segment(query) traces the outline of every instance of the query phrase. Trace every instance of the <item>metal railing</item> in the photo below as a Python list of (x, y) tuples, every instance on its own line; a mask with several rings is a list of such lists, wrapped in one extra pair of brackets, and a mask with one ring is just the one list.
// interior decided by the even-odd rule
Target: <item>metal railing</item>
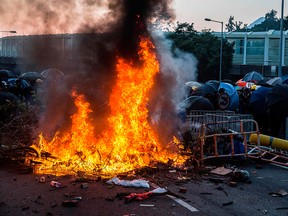
[[(248, 157), (248, 142), (250, 134), (258, 134), (258, 139), (257, 146), (261, 145), (260, 144), (259, 131), (258, 123), (254, 120), (250, 119), (243, 119), (245, 120), (225, 121), (220, 121), (211, 123), (207, 123), (202, 124), (200, 132), (200, 150), (201, 160), (209, 158), (225, 157), (244, 156)], [(239, 151), (235, 152), (235, 139), (237, 138), (243, 140), (243, 152), (238, 150)], [(249, 125), (253, 123), (255, 129), (251, 130), (247, 130), (244, 125), (248, 123)], [(228, 126), (228, 128), (237, 126), (238, 130), (224, 130), (222, 129)], [(224, 148), (227, 150), (225, 151), (220, 148)], [(210, 147), (209, 144), (208, 139), (210, 139)], [(213, 140), (211, 144), (211, 139)], [(228, 125), (231, 124), (231, 127)]]
[[(209, 158), (216, 157), (231, 157), (241, 155), (248, 156), (248, 142), (250, 134), (254, 133), (259, 134), (259, 130), (257, 122), (253, 120), (253, 116), (249, 114), (238, 114), (232, 111), (218, 111), (194, 110), (187, 116), (186, 123), (186, 130), (189, 130), (190, 134), (190, 143), (188, 143), (191, 151), (192, 151), (196, 158), (200, 158), (202, 160)], [(241, 139), (244, 151), (240, 153), (235, 151), (234, 144), (235, 146), (234, 139), (236, 138)], [(223, 146), (226, 145), (226, 151), (221, 151), (221, 146)], [(259, 136), (258, 138), (258, 146), (259, 144)]]

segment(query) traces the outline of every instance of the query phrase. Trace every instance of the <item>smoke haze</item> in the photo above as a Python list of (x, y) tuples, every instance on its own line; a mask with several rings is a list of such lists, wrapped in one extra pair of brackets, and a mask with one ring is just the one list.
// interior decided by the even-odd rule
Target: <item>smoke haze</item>
[[(0, 7), (1, 28), (7, 30), (16, 30), (19, 35), (42, 34), (83, 33), (95, 33), (97, 38), (84, 37), (79, 41), (81, 50), (76, 50), (79, 56), (94, 53), (93, 61), (81, 60), (74, 62), (61, 62), (70, 66), (65, 71), (65, 81), (57, 82), (47, 87), (45, 96), (46, 112), (41, 116), (39, 130), (49, 134), (65, 127), (75, 109), (70, 94), (72, 88), (76, 88), (79, 93), (84, 95), (90, 103), (95, 119), (105, 124), (105, 117), (109, 112), (108, 102), (110, 92), (115, 82), (115, 65), (116, 55), (129, 59), (138, 64), (138, 53), (139, 36), (150, 36), (152, 32), (148, 32), (148, 22), (157, 16), (174, 18), (173, 8), (171, 8), (172, 0), (68, 0), (61, 1), (57, 0), (2, 0)], [(168, 139), (175, 129), (175, 112), (177, 104), (183, 99), (185, 82), (196, 79), (196, 60), (192, 55), (178, 51), (174, 57), (171, 53), (171, 42), (166, 40), (164, 36), (154, 32), (153, 39), (160, 62), (160, 73), (156, 80), (156, 84), (153, 88), (149, 105), (152, 120), (158, 124), (158, 128), (162, 130), (161, 134)], [(40, 49), (41, 45), (33, 47), (30, 58), (36, 64), (40, 62), (43, 64), (43, 69), (49, 67), (50, 63), (58, 61), (58, 53), (54, 50)], [(46, 56), (41, 55), (46, 52)], [(49, 58), (46, 57), (50, 53)]]

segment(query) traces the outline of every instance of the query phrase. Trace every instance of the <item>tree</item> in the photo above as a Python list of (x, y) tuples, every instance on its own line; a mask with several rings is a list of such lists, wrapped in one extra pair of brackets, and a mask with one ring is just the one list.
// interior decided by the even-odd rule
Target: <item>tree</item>
[(183, 34), (196, 33), (196, 30), (194, 28), (194, 23), (188, 24), (190, 23), (184, 22), (186, 23), (181, 23), (177, 22), (177, 25), (175, 29), (175, 32), (178, 34), (182, 33)]
[(280, 19), (279, 19), (276, 17), (277, 13), (277, 11), (272, 9), (270, 12), (266, 13), (265, 18), (265, 20), (261, 23), (251, 28), (251, 31), (267, 31), (272, 29), (276, 30), (280, 30)]
[[(234, 21), (234, 16), (230, 16), (228, 22), (225, 26), (226, 26), (226, 30), (229, 32), (234, 31), (242, 31), (243, 29), (242, 27), (243, 23), (242, 21)], [(247, 27), (247, 24), (244, 24), (244, 29), (246, 25)]]
[(226, 30), (229, 32), (231, 32), (235, 30), (234, 16), (230, 16), (228, 22), (225, 26), (226, 26)]

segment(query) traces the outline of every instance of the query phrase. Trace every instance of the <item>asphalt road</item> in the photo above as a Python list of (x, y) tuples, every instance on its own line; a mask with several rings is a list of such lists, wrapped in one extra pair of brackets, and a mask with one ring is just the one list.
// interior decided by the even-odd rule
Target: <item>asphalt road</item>
[[(249, 178), (243, 179), (238, 177), (232, 180), (237, 182), (230, 185), (231, 174), (224, 176), (210, 173), (216, 166), (207, 165), (204, 170), (197, 170), (185, 171), (161, 169), (151, 170), (141, 173), (143, 178), (149, 180), (150, 188), (129, 188), (117, 185), (108, 185), (104, 179), (81, 179), (70, 176), (56, 177), (45, 175), (45, 182), (38, 182), (42, 176), (28, 173), (21, 168), (1, 163), (0, 168), (0, 216), (11, 215), (15, 216), (22, 215), (47, 215), (108, 216), (122, 216), (126, 215), (145, 216), (178, 216), (193, 215), (198, 216), (203, 215), (212, 216), (235, 215), (239, 216), (256, 215), (288, 215), (288, 196), (283, 192), (288, 192), (288, 178), (287, 169), (267, 164), (260, 169), (251, 161), (238, 163), (235, 165), (238, 169), (249, 172)], [(125, 204), (124, 196), (133, 193), (141, 193), (153, 190), (154, 183), (158, 183), (168, 188), (175, 196), (167, 195), (150, 196), (142, 201), (133, 200)], [(59, 188), (51, 187), (50, 182), (56, 179), (63, 187)], [(75, 198), (82, 199), (73, 202)], [(282, 190), (281, 197), (278, 192)]]

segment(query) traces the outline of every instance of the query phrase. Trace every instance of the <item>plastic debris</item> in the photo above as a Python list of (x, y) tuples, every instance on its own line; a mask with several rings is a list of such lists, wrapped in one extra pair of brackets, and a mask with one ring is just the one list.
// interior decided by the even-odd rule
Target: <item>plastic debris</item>
[(125, 203), (127, 203), (133, 200), (140, 201), (144, 200), (151, 196), (153, 194), (150, 192), (146, 192), (144, 193), (132, 193), (125, 197)]
[(120, 180), (119, 178), (115, 177), (111, 179), (106, 182), (108, 184), (114, 184), (123, 186), (128, 187), (146, 188), (149, 188), (150, 187), (148, 181), (140, 179), (130, 181), (128, 180)]
[(42, 176), (39, 180), (39, 182), (44, 183), (46, 181), (45, 176)]
[(54, 187), (59, 188), (61, 187), (61, 183), (56, 181), (52, 181), (51, 180), (50, 185)]

